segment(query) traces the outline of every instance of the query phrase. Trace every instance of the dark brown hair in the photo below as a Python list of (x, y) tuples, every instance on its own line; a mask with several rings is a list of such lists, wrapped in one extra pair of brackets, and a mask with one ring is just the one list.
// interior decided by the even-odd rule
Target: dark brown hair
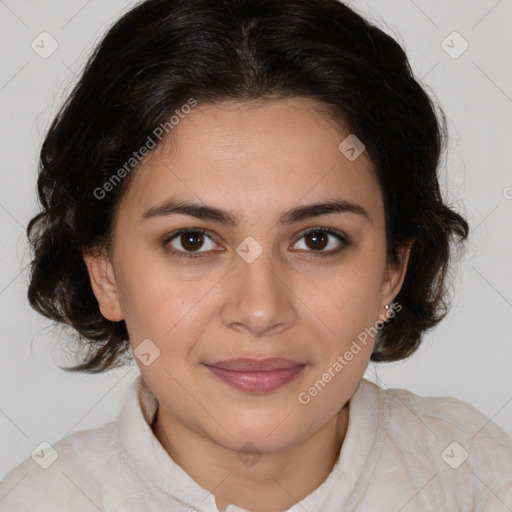
[(52, 124), (42, 146), (37, 184), (41, 210), (29, 223), (27, 232), (33, 253), (28, 297), (33, 309), (78, 333), (79, 346), (87, 353), (78, 364), (65, 370), (98, 373), (123, 364), (131, 355), (125, 321), (113, 322), (101, 316), (82, 256), (82, 249), (108, 246), (113, 217), (133, 173), (101, 198), (97, 192), (147, 141), (149, 136), (191, 98), (207, 104), (229, 99), (246, 101), (280, 97), (303, 97), (319, 101), (364, 143), (382, 188), (385, 205), (388, 257), (396, 261), (398, 247), (414, 238), (408, 269), (401, 291), (395, 299), (402, 306), (399, 314), (380, 328), (372, 361), (393, 361), (407, 357), (418, 348), (424, 332), (438, 323), (447, 313), (447, 276), (455, 237), (460, 245), (468, 236), (468, 223), (442, 200), (437, 173), (440, 156), (446, 144), (446, 122), (444, 114), (415, 79), (401, 45), (338, 0), (147, 0), (137, 5), (114, 24), (91, 55), (76, 86)]

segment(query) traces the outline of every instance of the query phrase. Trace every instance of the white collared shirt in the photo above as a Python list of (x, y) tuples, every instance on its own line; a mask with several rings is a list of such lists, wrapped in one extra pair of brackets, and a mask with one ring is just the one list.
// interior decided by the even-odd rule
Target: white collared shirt
[[(507, 512), (512, 511), (512, 440), (505, 432), (468, 404), (453, 398), (440, 397), (432, 398), (420, 397), (404, 390), (382, 388), (363, 378), (350, 402), (348, 429), (338, 458), (329, 475), (319, 487), (285, 512), (420, 512), (424, 511)], [(140, 375), (128, 391), (117, 420), (99, 428), (75, 432), (52, 445), (58, 456), (45, 470), (31, 458), (24, 460), (0, 482), (0, 512), (146, 512), (153, 511), (192, 512), (219, 512), (213, 494), (199, 485), (169, 456), (151, 430), (151, 424), (158, 406), (156, 399)], [(240, 507), (229, 505), (225, 512), (248, 512)], [(41, 459), (51, 463), (50, 449)]]

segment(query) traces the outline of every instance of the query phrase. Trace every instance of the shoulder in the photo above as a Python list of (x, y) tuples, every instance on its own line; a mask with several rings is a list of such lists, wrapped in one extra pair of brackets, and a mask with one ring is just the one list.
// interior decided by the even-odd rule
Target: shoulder
[(512, 438), (488, 417), (466, 402), (452, 397), (423, 397), (403, 389), (383, 389), (367, 380), (365, 386), (371, 388), (371, 393), (378, 395), (383, 417), (383, 441), (382, 462), (402, 468), (401, 472), (406, 475), (422, 474), (435, 478), (429, 486), (432, 491), (432, 500), (437, 496), (451, 496), (460, 503), (467, 501), (478, 510), (494, 510), (493, 506), (499, 507), (506, 503), (512, 505)]
[(93, 505), (100, 506), (102, 481), (122, 452), (117, 433), (117, 422), (112, 422), (98, 428), (76, 432), (52, 444), (43, 442), (36, 447), (30, 456), (17, 465), (0, 483), (0, 511), (27, 511), (50, 510), (54, 511), (69, 510), (69, 504), (74, 503), (73, 510), (90, 510)]
[(382, 396), (382, 400), (387, 404), (389, 413), (388, 430), (393, 431), (413, 427), (415, 432), (430, 431), (433, 436), (455, 436), (467, 440), (473, 440), (472, 444), (489, 443), (501, 446), (505, 449), (512, 449), (512, 439), (496, 424), (488, 417), (471, 405), (457, 398), (445, 396), (431, 397), (419, 396), (407, 390), (393, 388), (384, 390), (379, 388)]

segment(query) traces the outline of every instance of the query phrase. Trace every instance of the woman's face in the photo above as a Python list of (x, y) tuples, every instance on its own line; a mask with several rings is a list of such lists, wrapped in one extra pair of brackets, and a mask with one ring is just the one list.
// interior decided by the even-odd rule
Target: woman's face
[[(383, 199), (365, 152), (358, 156), (341, 144), (347, 137), (308, 101), (296, 98), (263, 103), (205, 105), (194, 108), (171, 132), (172, 140), (165, 141), (140, 164), (117, 212), (114, 226), (112, 259), (85, 257), (102, 314), (111, 320), (125, 320), (140, 372), (160, 403), (159, 413), (221, 445), (237, 451), (249, 441), (264, 453), (288, 448), (309, 436), (333, 419), (355, 390), (367, 366), (375, 342), (370, 335), (364, 344), (357, 337), (381, 319), (386, 306), (397, 294), (403, 278), (405, 261), (401, 268), (387, 265)], [(208, 365), (239, 358), (283, 358), (289, 360), (289, 368), (261, 374), (248, 367), (239, 373), (209, 369)], [(177, 213), (173, 207), (186, 204), (195, 206)], [(340, 203), (336, 208), (321, 205)]]

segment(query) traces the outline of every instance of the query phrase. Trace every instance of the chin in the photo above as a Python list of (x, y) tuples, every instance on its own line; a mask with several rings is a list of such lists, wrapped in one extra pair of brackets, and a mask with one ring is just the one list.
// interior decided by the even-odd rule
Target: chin
[(222, 429), (217, 433), (221, 435), (215, 440), (220, 444), (234, 451), (240, 451), (245, 447), (249, 446), (248, 451), (252, 449), (256, 452), (269, 453), (279, 452), (291, 447), (308, 434), (298, 429), (299, 425), (291, 425), (287, 422), (282, 420), (287, 417), (285, 415), (281, 418), (274, 414), (273, 417), (269, 417), (268, 421), (264, 421), (260, 418), (246, 421), (248, 423), (243, 423), (239, 419), (235, 422), (230, 422), (228, 427), (226, 428), (227, 432)]

